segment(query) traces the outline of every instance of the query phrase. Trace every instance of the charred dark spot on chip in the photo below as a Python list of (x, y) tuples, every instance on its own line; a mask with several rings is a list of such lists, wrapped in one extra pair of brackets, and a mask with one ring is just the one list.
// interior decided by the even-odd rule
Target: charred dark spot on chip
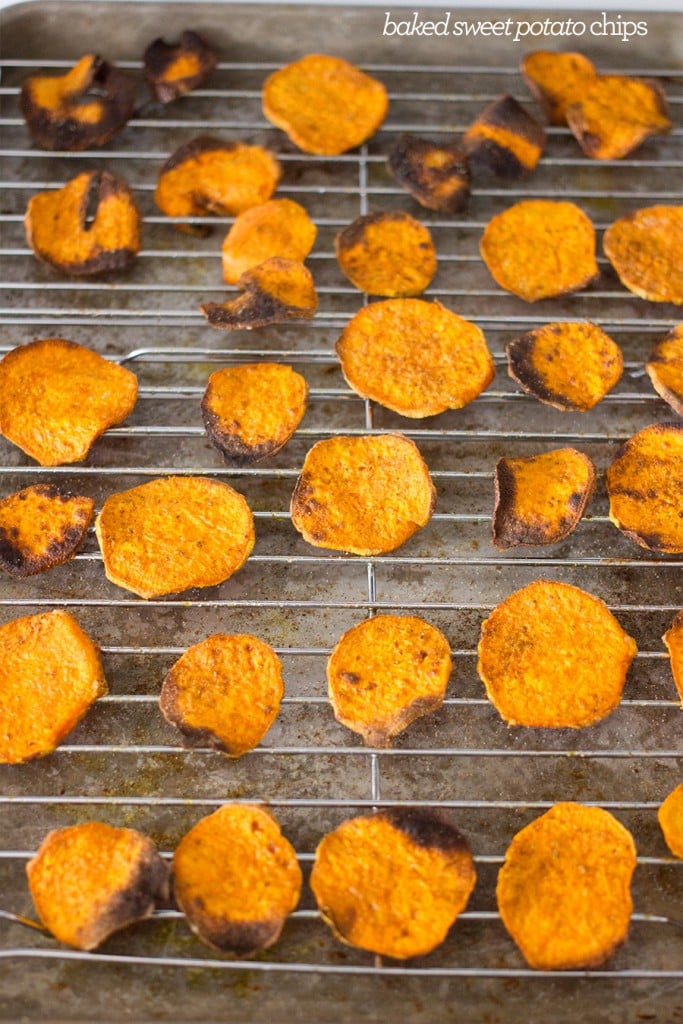
[(245, 467), (262, 460), (276, 453), (283, 446), (271, 441), (252, 445), (248, 444), (238, 435), (225, 429), (221, 418), (206, 405), (206, 396), (202, 403), (202, 414), (204, 425), (211, 443), (221, 454), (227, 464), (237, 467)]
[(339, 673), (341, 677), (346, 682), (350, 684), (354, 685), (360, 682), (361, 677), (356, 673), (347, 671), (343, 671)]
[(170, 155), (164, 164), (161, 173), (172, 170), (186, 161), (206, 152), (229, 151), (237, 148), (237, 143), (229, 140), (223, 140), (208, 136), (199, 136), (182, 145)]
[(238, 958), (247, 957), (273, 944), (279, 935), (283, 924), (283, 919), (279, 918), (266, 919), (259, 921), (220, 921), (203, 914), (202, 936), (213, 946)]
[(145, 76), (152, 94), (161, 103), (168, 103), (198, 87), (207, 79), (216, 66), (217, 56), (203, 37), (191, 30), (184, 30), (178, 43), (167, 43), (161, 37), (154, 40), (145, 51), (143, 60)]
[(566, 396), (560, 394), (551, 390), (536, 370), (533, 364), (533, 355), (535, 344), (535, 336), (533, 331), (521, 336), (506, 345), (506, 351), (508, 359), (508, 368), (510, 376), (527, 391), (535, 395), (542, 401), (552, 404), (562, 405), (568, 409)]
[(237, 285), (245, 294), (227, 303), (207, 303), (200, 306), (200, 310), (212, 327), (221, 330), (243, 329), (248, 330), (294, 319), (311, 319), (317, 308), (317, 298), (311, 274), (301, 262), (274, 257), (241, 275)]
[(390, 169), (397, 182), (415, 198), (424, 207), (441, 212), (456, 213), (464, 208), (469, 198), (470, 176), (466, 154), (455, 145), (439, 145), (423, 138), (403, 135), (398, 141), (389, 155), (388, 161)]
[(537, 121), (510, 95), (504, 94), (487, 106), (477, 118), (463, 137), (463, 145), (468, 157), (470, 167), (476, 172), (489, 172), (498, 177), (513, 180), (530, 173), (536, 166), (545, 147), (546, 135), (542, 125)]
[(465, 839), (443, 812), (422, 810), (418, 808), (391, 808), (378, 813), (395, 828), (401, 831), (420, 847), (437, 849), (444, 852), (469, 851), (469, 847)]
[(167, 865), (156, 852), (150, 850), (143, 854), (135, 873), (126, 887), (120, 890), (110, 899), (102, 916), (98, 921), (98, 929), (105, 937), (128, 924), (139, 920), (149, 915), (158, 904), (167, 903), (169, 896), (169, 869)]

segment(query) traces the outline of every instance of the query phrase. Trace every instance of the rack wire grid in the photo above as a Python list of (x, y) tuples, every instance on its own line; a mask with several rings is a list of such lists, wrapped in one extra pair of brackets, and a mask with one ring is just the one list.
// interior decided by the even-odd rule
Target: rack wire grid
[[(537, 1006), (575, 1006), (576, 992), (605, 1000), (611, 992), (637, 1008), (680, 1005), (681, 937), (666, 919), (681, 915), (681, 862), (669, 856), (656, 822), (656, 807), (679, 780), (680, 711), (661, 637), (682, 602), (680, 561), (647, 553), (624, 538), (609, 522), (602, 473), (621, 442), (647, 424), (675, 418), (642, 374), (645, 356), (677, 319), (675, 307), (645, 303), (623, 289), (604, 258), (599, 282), (578, 294), (529, 306), (495, 286), (478, 254), (479, 237), (490, 216), (525, 196), (573, 199), (594, 219), (598, 234), (619, 215), (653, 203), (681, 202), (683, 75), (676, 69), (647, 68), (665, 84), (675, 128), (622, 161), (590, 162), (564, 128), (550, 128), (547, 151), (533, 177), (512, 185), (475, 181), (468, 210), (452, 218), (422, 210), (392, 181), (385, 156), (400, 132), (411, 131), (448, 141), (456, 139), (485, 103), (506, 90), (535, 112), (515, 67), (366, 65), (389, 88), (391, 112), (377, 135), (359, 150), (339, 157), (304, 156), (262, 118), (259, 89), (275, 62), (222, 62), (207, 87), (164, 109), (148, 104), (104, 150), (53, 153), (33, 149), (18, 109), (19, 82), (30, 73), (66, 68), (71, 60), (7, 58), (2, 66), (2, 352), (38, 337), (61, 336), (86, 344), (139, 374), (140, 402), (124, 425), (106, 432), (83, 464), (44, 469), (0, 439), (2, 494), (39, 481), (61, 483), (102, 503), (108, 494), (165, 474), (200, 474), (228, 481), (245, 495), (256, 516), (257, 544), (244, 569), (222, 586), (147, 603), (107, 582), (93, 534), (73, 561), (36, 578), (0, 582), (0, 622), (56, 606), (70, 608), (102, 648), (110, 691), (51, 757), (2, 770), (0, 878), (4, 912), (33, 916), (23, 870), (47, 830), (92, 818), (149, 832), (168, 856), (190, 825), (225, 801), (266, 801), (295, 845), (306, 877), (318, 839), (344, 819), (380, 806), (447, 807), (471, 843), (480, 877), (473, 898), (445, 943), (428, 957), (400, 965), (339, 944), (320, 920), (307, 887), (277, 946), (247, 963), (222, 958), (202, 947), (172, 909), (113, 937), (95, 954), (64, 949), (48, 936), (5, 922), (0, 957), (27, 969), (7, 977), (9, 1005), (36, 1006), (39, 991), (60, 992), (65, 1015), (78, 987), (105, 1017), (115, 977), (118, 999), (145, 986), (149, 1005), (189, 1016), (198, 999), (232, 1021), (236, 1009), (211, 1001), (231, 993), (245, 1018), (271, 1004), (277, 1020), (290, 990), (309, 1007), (326, 991), (348, 1014), (355, 992), (415, 1011), (427, 992), (501, 1005), (528, 1015), (530, 991)], [(345, 384), (332, 347), (341, 328), (366, 299), (348, 284), (335, 264), (333, 235), (358, 215), (381, 209), (406, 209), (430, 226), (438, 250), (439, 273), (425, 294), (480, 324), (495, 355), (496, 377), (488, 391), (465, 409), (411, 422), (353, 394)], [(200, 132), (262, 143), (276, 151), (285, 171), (277, 193), (303, 203), (320, 230), (309, 261), (321, 300), (313, 321), (221, 335), (207, 327), (197, 309), (201, 300), (224, 300), (219, 247), (230, 218), (190, 218), (214, 229), (206, 239), (181, 234), (154, 206), (152, 191), (167, 154)], [(519, 828), (562, 799), (607, 807), (633, 832), (639, 852), (631, 937), (607, 965), (574, 974), (529, 971), (496, 913), (495, 880), (508, 843)], [(604, 599), (640, 647), (619, 708), (599, 725), (578, 731), (505, 728), (475, 673), (480, 622), (502, 598), (539, 576), (573, 583)], [(439, 491), (436, 513), (428, 525), (392, 555), (369, 559), (312, 549), (293, 530), (288, 512), (290, 494), (307, 449), (321, 437), (400, 431), (418, 442)], [(379, 611), (418, 613), (443, 630), (452, 644), (455, 668), (443, 709), (409, 727), (390, 750), (369, 750), (335, 720), (325, 693), (325, 658), (345, 629)], [(273, 645), (283, 660), (287, 692), (279, 718), (259, 748), (234, 762), (211, 750), (184, 749), (155, 706), (168, 667), (190, 645), (218, 631), (252, 631)], [(28, 198), (91, 168), (108, 168), (130, 181), (144, 216), (144, 247), (131, 271), (106, 279), (68, 280), (37, 262), (26, 245), (22, 221)], [(254, 468), (227, 469), (205, 436), (198, 407), (209, 373), (221, 366), (263, 359), (284, 361), (305, 374), (311, 402), (302, 426), (283, 451)], [(570, 538), (549, 548), (496, 551), (490, 542), (494, 461), (574, 444), (593, 458), (602, 479), (588, 514)], [(626, 369), (621, 382), (592, 412), (577, 415), (555, 411), (522, 393), (505, 374), (504, 343), (535, 324), (590, 317), (623, 347)]]

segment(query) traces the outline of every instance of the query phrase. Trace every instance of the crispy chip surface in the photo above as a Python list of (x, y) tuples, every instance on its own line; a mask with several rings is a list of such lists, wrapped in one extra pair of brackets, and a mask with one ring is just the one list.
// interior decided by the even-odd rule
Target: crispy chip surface
[(683, 704), (683, 609), (677, 613), (669, 630), (665, 633), (663, 640), (669, 653), (672, 675), (679, 695)]
[(683, 417), (683, 323), (675, 326), (665, 338), (656, 343), (645, 366), (646, 371), (656, 391), (671, 407), (674, 411)]
[(476, 172), (489, 171), (501, 178), (513, 180), (523, 177), (534, 170), (545, 148), (546, 136), (544, 129), (511, 95), (504, 94), (486, 106), (463, 136), (463, 144), (471, 169)]
[(261, 264), (243, 273), (237, 284), (244, 294), (225, 303), (206, 302), (199, 307), (212, 328), (222, 330), (244, 329), (248, 330), (290, 320), (313, 318), (317, 309), (318, 299), (311, 273), (303, 263), (279, 257), (272, 257)]
[(336, 236), (335, 247), (338, 262), (342, 271), (355, 287), (369, 294), (389, 297), (418, 295), (429, 285), (437, 269), (436, 251), (429, 230), (422, 224), (403, 211), (386, 211), (360, 216)]
[(225, 238), (222, 249), (222, 262), (224, 279), (228, 284), (236, 283), (243, 273), (273, 257), (279, 257), (300, 262), (305, 260), (313, 246), (318, 230), (302, 205), (289, 199), (273, 199), (251, 208), (238, 216)]
[(601, 75), (586, 84), (566, 108), (566, 118), (570, 128), (586, 155), (595, 159), (620, 159), (634, 150), (649, 136), (668, 133), (671, 128), (665, 96), (658, 81), (614, 75)]
[(402, 136), (389, 154), (389, 167), (396, 181), (423, 206), (429, 209), (449, 213), (457, 213), (465, 207), (469, 199), (470, 177), (466, 154), (458, 145), (438, 145), (427, 139), (411, 136)]
[(638, 296), (653, 302), (669, 302), (679, 305), (683, 304), (683, 206), (653, 206), (640, 209), (614, 222), (605, 232), (603, 242), (604, 251), (624, 286)]
[(658, 820), (667, 845), (673, 855), (679, 858), (683, 858), (683, 783), (677, 786), (666, 798), (658, 810)]
[(146, 48), (143, 59), (144, 73), (153, 97), (163, 103), (168, 103), (200, 86), (211, 74), (217, 63), (217, 56), (202, 36), (190, 30), (182, 32), (178, 43), (167, 44), (163, 38), (157, 38)]
[(578, 52), (558, 53), (540, 50), (527, 54), (522, 61), (521, 70), (523, 78), (545, 111), (551, 124), (556, 125), (563, 125), (567, 123), (567, 107), (585, 91), (587, 87), (597, 76), (596, 69), (590, 60)]
[(0, 569), (17, 578), (26, 577), (45, 571), (66, 561), (73, 556), (86, 535), (94, 514), (94, 502), (91, 498), (73, 495), (51, 484), (40, 484), (31, 486), (0, 500)]

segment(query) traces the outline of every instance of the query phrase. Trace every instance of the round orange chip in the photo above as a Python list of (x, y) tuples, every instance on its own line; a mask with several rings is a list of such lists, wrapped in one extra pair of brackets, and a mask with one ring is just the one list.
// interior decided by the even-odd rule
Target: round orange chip
[(222, 262), (224, 279), (228, 283), (236, 283), (243, 273), (272, 257), (279, 257), (300, 262), (306, 259), (315, 241), (317, 228), (301, 205), (289, 199), (274, 199), (246, 211), (238, 216), (225, 238), (222, 249)]
[(88, 497), (72, 495), (51, 484), (38, 484), (27, 488), (0, 500), (0, 569), (19, 579), (40, 573), (65, 562), (73, 556), (86, 535), (94, 514), (94, 501)]
[(673, 855), (679, 858), (683, 858), (683, 783), (681, 783), (668, 795), (658, 810), (658, 820), (667, 845)]
[(495, 368), (483, 334), (479, 328), (438, 303), (412, 299), (395, 299), (371, 304), (361, 309), (351, 320), (335, 345), (346, 380), (357, 393), (405, 416), (419, 418), (438, 414), (448, 409), (461, 408), (476, 398), (493, 380)]
[(596, 159), (619, 159), (634, 151), (648, 136), (670, 132), (672, 126), (668, 116), (667, 103), (661, 87), (657, 81), (616, 75), (600, 75), (586, 83), (579, 93), (573, 97), (566, 110), (567, 123), (585, 154)]
[(379, 128), (388, 111), (388, 97), (384, 86), (343, 59), (314, 53), (288, 65), (270, 75), (264, 84), (262, 101), (264, 116), (276, 126), (283, 129), (295, 145), (305, 152), (322, 155), (338, 155), (361, 144)]
[(391, 297), (417, 295), (424, 291), (431, 281), (437, 269), (436, 252), (429, 229), (406, 213), (399, 210), (369, 214), (358, 218), (336, 236), (335, 247), (340, 268), (355, 287), (368, 294)]
[(664, 339), (656, 343), (645, 366), (646, 371), (656, 391), (671, 407), (674, 411), (683, 417), (683, 322), (674, 327)]
[(599, 274), (595, 254), (595, 230), (589, 217), (572, 202), (541, 200), (522, 200), (493, 217), (485, 229), (480, 245), (481, 254), (491, 274), (501, 287), (529, 302), (573, 292), (585, 287)]
[(605, 253), (625, 287), (638, 296), (653, 302), (669, 302), (679, 305), (683, 304), (683, 206), (663, 206), (659, 205), (640, 209), (617, 220), (605, 231), (603, 245)]
[(525, 55), (521, 65), (522, 76), (532, 92), (544, 109), (552, 125), (564, 125), (567, 121), (567, 108), (587, 87), (597, 76), (596, 69), (590, 60), (578, 52), (557, 53), (548, 51), (536, 51)]
[(669, 653), (671, 669), (675, 685), (683, 703), (683, 609), (677, 613), (669, 630), (665, 633), (663, 640)]

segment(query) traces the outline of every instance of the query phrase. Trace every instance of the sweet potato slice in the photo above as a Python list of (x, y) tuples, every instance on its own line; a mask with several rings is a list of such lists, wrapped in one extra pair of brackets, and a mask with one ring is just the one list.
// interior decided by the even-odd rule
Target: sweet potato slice
[(566, 109), (567, 122), (583, 151), (589, 157), (601, 160), (620, 159), (633, 151), (649, 136), (668, 133), (672, 127), (663, 90), (656, 80), (612, 75), (601, 75), (587, 83)]
[(16, 347), (0, 360), (0, 433), (42, 465), (53, 466), (81, 461), (86, 458), (93, 443), (108, 428), (122, 421), (132, 412), (137, 398), (138, 384), (135, 374), (80, 345), (63, 339), (47, 338)]
[(589, 59), (577, 52), (558, 53), (540, 50), (527, 54), (522, 61), (521, 68), (522, 75), (526, 83), (543, 108), (551, 124), (564, 126), (567, 122), (567, 109), (597, 76), (596, 68)]
[(151, 839), (137, 831), (126, 828), (116, 828), (100, 822), (86, 822), (48, 832), (35, 856), (27, 865), (29, 887), (38, 914), (45, 927), (62, 943), (84, 950), (94, 950), (114, 932), (151, 915), (158, 905), (169, 898), (169, 870)]
[(669, 653), (671, 669), (675, 686), (683, 703), (683, 609), (675, 615), (671, 628), (665, 634), (663, 638), (664, 643)]
[(548, 324), (528, 332), (506, 345), (509, 375), (520, 384), (525, 391), (547, 404), (564, 411), (589, 411), (617, 384), (623, 372), (623, 358), (619, 346), (598, 326), (589, 322), (565, 322)]
[(640, 297), (653, 302), (668, 302), (678, 305), (683, 304), (683, 206), (653, 206), (644, 208), (617, 220), (605, 232), (603, 242), (604, 251), (622, 283), (629, 290)]
[(468, 158), (469, 164), (473, 172), (488, 171), (503, 179), (514, 180), (524, 177), (536, 168), (546, 144), (546, 134), (541, 124), (534, 118), (511, 95), (503, 94), (485, 107), (465, 133), (462, 143)]
[(658, 820), (667, 845), (673, 855), (679, 858), (683, 858), (683, 783), (677, 786), (666, 798), (658, 810)]
[[(200, 136), (181, 146), (168, 158), (161, 171), (154, 197), (158, 207), (169, 217), (237, 215), (270, 199), (281, 176), (281, 167), (275, 156), (268, 150), (260, 146)], [(178, 228), (189, 233), (204, 235), (210, 230), (203, 225), (177, 224)]]
[(438, 414), (448, 409), (461, 408), (476, 398), (493, 380), (495, 368), (483, 334), (476, 325), (460, 317), (437, 302), (427, 302), (417, 299), (397, 299), (373, 303), (361, 309), (351, 320), (335, 345), (346, 380), (357, 393), (405, 416), (419, 418)]
[[(38, 193), (29, 200), (25, 220), (27, 242), (38, 259), (71, 276), (84, 276), (123, 271), (132, 263), (141, 246), (142, 221), (131, 190), (124, 180), (105, 172), (83, 172), (59, 190)], [(93, 220), (88, 220), (89, 208), (94, 203)]]
[(293, 525), (311, 545), (368, 556), (394, 551), (430, 520), (435, 504), (435, 489), (427, 467), (415, 444), (399, 434), (371, 436), (338, 436), (320, 441), (309, 450), (292, 496), (291, 511)]
[(335, 241), (337, 260), (342, 271), (355, 287), (369, 294), (388, 297), (418, 295), (429, 285), (437, 269), (436, 252), (429, 230), (422, 224), (403, 211), (385, 211), (359, 217), (337, 235)]
[(53, 485), (39, 484), (31, 486), (0, 500), (0, 569), (17, 578), (32, 576), (64, 563), (73, 556), (85, 537), (94, 514), (94, 501), (88, 497), (73, 495)]
[(466, 155), (459, 146), (451, 144), (438, 145), (426, 139), (412, 136), (402, 136), (389, 154), (389, 167), (396, 181), (423, 206), (428, 209), (452, 214), (461, 211), (467, 204), (470, 192), (470, 176)]
[(511, 595), (498, 605), (482, 625), (477, 669), (490, 699), (508, 725), (553, 728), (578, 728), (593, 724), (612, 712), (620, 702), (628, 668), (637, 651), (635, 641), (625, 633), (616, 619), (601, 600), (571, 585), (543, 580), (537, 580)]
[(272, 199), (239, 215), (227, 234), (222, 247), (222, 261), (224, 280), (230, 284), (236, 283), (245, 272), (274, 256), (303, 263), (313, 246), (317, 232), (317, 228), (301, 205), (289, 199)]
[(318, 299), (311, 273), (303, 263), (278, 257), (272, 257), (261, 264), (242, 274), (237, 283), (244, 294), (226, 303), (209, 302), (201, 305), (200, 310), (212, 327), (219, 330), (252, 329), (286, 321), (312, 318), (317, 310)]
[(95, 54), (86, 54), (66, 74), (59, 76), (33, 76), (22, 83), (20, 106), (32, 139), (41, 149), (54, 150), (81, 151), (93, 146), (102, 146), (116, 134), (133, 115), (135, 100), (135, 83), (122, 71)]
[(540, 970), (568, 970), (596, 967), (607, 960), (618, 946), (626, 940), (633, 906), (630, 885), (636, 862), (636, 848), (631, 834), (608, 811), (575, 803), (559, 803), (516, 834), (508, 848), (497, 882), (497, 900), (503, 923), (531, 967)]
[(203, 37), (191, 30), (184, 30), (181, 35), (179, 42), (169, 44), (161, 37), (156, 39), (146, 47), (143, 59), (144, 72), (152, 97), (165, 104), (192, 91), (205, 82), (216, 66), (217, 56)]
[(414, 616), (377, 615), (348, 630), (335, 646), (327, 665), (328, 694), (338, 721), (363, 737), (366, 746), (390, 747), (392, 738), (401, 732), (416, 719), (438, 709), (443, 702), (452, 667), (449, 642), (437, 628)]
[(665, 338), (656, 343), (645, 366), (646, 371), (656, 391), (671, 407), (674, 411), (683, 417), (683, 322), (674, 327)]
[(108, 693), (98, 648), (68, 612), (58, 610), (13, 620), (0, 628), (0, 763), (15, 764), (50, 754), (81, 719), (96, 699)]
[(585, 287), (599, 274), (595, 254), (595, 230), (591, 221), (581, 209), (571, 202), (543, 200), (523, 200), (494, 216), (486, 227), (480, 243), (481, 254), (491, 274), (501, 287), (529, 302), (573, 292)]
[(342, 59), (325, 55), (311, 54), (282, 68), (270, 75), (265, 81), (262, 98), (263, 113), (272, 124), (284, 130), (294, 144), (304, 152), (321, 155), (338, 155), (358, 146), (375, 133), (385, 118), (388, 108), (387, 92), (383, 84)]
[(158, 479), (108, 497), (96, 521), (95, 528), (103, 557), (106, 575), (110, 581), (147, 599), (180, 592), (192, 587), (214, 586), (226, 580), (242, 567), (252, 550), (255, 538), (252, 514), (244, 497), (226, 484), (204, 477), (171, 477)]
[(277, 717), (284, 690), (280, 660), (270, 646), (256, 637), (248, 634), (231, 635), (215, 634), (186, 651), (172, 667), (164, 679), (160, 697), (160, 708), (166, 720), (180, 731), (186, 746), (211, 747), (237, 758), (257, 746)]
[(683, 518), (681, 514), (683, 503), (683, 424), (654, 424), (642, 430), (626, 441), (607, 470), (606, 481), (610, 505), (609, 518), (625, 535), (641, 546), (657, 553), (683, 554)]
[(535, 456), (516, 458), (500, 458), (495, 467), (495, 502), (492, 527), (494, 545), (502, 550), (519, 545), (549, 545), (563, 540), (573, 532), (582, 517), (595, 489), (596, 476), (594, 466), (588, 457), (574, 448), (552, 450)]
[(449, 930), (466, 906), (476, 882), (476, 873), (467, 842), (445, 814), (421, 809), (397, 808), (348, 820), (323, 837), (317, 848), (311, 879), (311, 886), (323, 918), (342, 942), (383, 955), (401, 959), (427, 954), (444, 941)]
[(207, 433), (211, 442), (223, 456), (228, 465), (241, 466), (251, 465), (278, 452), (292, 436), (304, 416), (307, 407), (308, 391), (305, 379), (290, 367), (274, 363), (265, 362), (240, 365), (222, 369), (211, 374), (202, 402), (202, 413)]
[(200, 820), (181, 841), (174, 854), (173, 871), (175, 897), (193, 932), (207, 945), (238, 957), (248, 957), (273, 945), (279, 937), (286, 919), (299, 903), (302, 877), (294, 849), (282, 833), (276, 819), (261, 806), (226, 804), (210, 815)]

